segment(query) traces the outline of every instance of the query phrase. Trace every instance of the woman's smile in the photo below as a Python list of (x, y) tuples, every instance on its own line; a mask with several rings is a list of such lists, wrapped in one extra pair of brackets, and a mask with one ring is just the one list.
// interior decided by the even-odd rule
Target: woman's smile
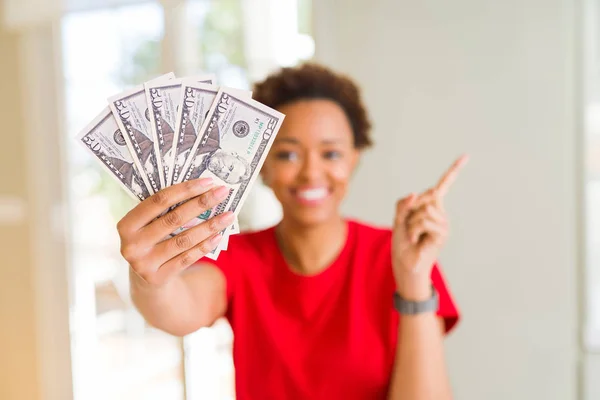
[(331, 193), (330, 189), (325, 186), (302, 186), (304, 187), (294, 188), (290, 190), (292, 195), (301, 206), (318, 206), (327, 201)]

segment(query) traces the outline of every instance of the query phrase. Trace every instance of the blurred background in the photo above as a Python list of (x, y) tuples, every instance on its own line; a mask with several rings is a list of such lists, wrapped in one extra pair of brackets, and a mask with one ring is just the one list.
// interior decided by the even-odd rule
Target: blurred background
[[(365, 153), (344, 210), (349, 215), (375, 224), (390, 225), (396, 198), (431, 185), (456, 156), (467, 151), (472, 159), (447, 199), (454, 230), (440, 259), (463, 316), (460, 326), (446, 341), (448, 364), (456, 399), (600, 400), (600, 0), (456, 0), (452, 1), (358, 0), (0, 0), (0, 353), (0, 400), (23, 400), (159, 400), (234, 399), (231, 329), (225, 320), (180, 340), (147, 326), (129, 300), (127, 269), (120, 257), (115, 223), (135, 204), (78, 145), (73, 138), (105, 106), (107, 97), (169, 70), (181, 76), (206, 72), (215, 73), (220, 84), (247, 89), (276, 68), (314, 59), (353, 77), (361, 86), (374, 123), (375, 148)], [(269, 190), (258, 182), (239, 219), (242, 229), (259, 229), (276, 223), (282, 212)]]

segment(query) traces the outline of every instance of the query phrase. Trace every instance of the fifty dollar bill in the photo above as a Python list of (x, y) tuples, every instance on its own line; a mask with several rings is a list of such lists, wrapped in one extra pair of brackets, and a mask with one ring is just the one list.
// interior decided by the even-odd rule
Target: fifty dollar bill
[[(181, 98), (176, 121), (176, 133), (172, 149), (173, 159), (172, 176), (167, 179), (174, 184), (184, 182), (184, 173), (187, 181), (196, 178), (191, 170), (188, 174), (189, 168), (200, 155), (197, 154), (199, 144), (198, 133), (204, 122), (219, 90), (218, 86), (200, 83), (193, 79), (185, 79), (182, 84), (181, 93)], [(252, 92), (231, 88), (230, 91), (244, 97), (251, 97)], [(236, 219), (227, 232), (229, 234), (239, 233), (239, 225)], [(228, 239), (227, 234), (220, 245), (223, 249), (227, 249)], [(197, 220), (186, 225), (181, 231), (201, 221)]]
[[(177, 129), (176, 140), (173, 141), (173, 146), (174, 162), (172, 183), (178, 183), (197, 178), (194, 174), (194, 171), (188, 172), (190, 165), (195, 165), (195, 161), (198, 155), (196, 153), (200, 144), (198, 134), (207, 116), (217, 94), (219, 90), (218, 86), (199, 83), (189, 80), (185, 80), (182, 86), (182, 96), (176, 125)], [(228, 89), (240, 96), (246, 97), (251, 97), (252, 92), (236, 89)]]
[[(150, 117), (151, 132), (154, 143), (154, 150), (157, 157), (157, 163), (158, 169), (162, 172), (159, 176), (161, 187), (165, 188), (171, 185), (172, 171), (174, 157), (173, 146), (176, 129), (177, 118), (182, 96), (182, 83), (185, 78), (182, 78), (165, 81), (145, 83), (146, 98), (151, 110)], [(190, 79), (197, 82), (207, 84), (215, 84), (215, 75), (213, 74), (195, 77)]]
[(94, 120), (83, 129), (77, 137), (77, 139), (93, 157), (97, 159), (110, 174), (131, 196), (140, 201), (146, 199), (150, 194), (134, 161), (127, 147), (122, 130), (119, 128), (116, 120), (110, 109), (106, 107)]
[(175, 126), (175, 137), (172, 144), (173, 163), (169, 180), (173, 184), (181, 182), (181, 174), (183, 168), (195, 142), (199, 130), (218, 91), (218, 87), (214, 85), (200, 83), (186, 80), (182, 83), (180, 103), (179, 103)]
[[(194, 175), (186, 174), (183, 180), (209, 177), (213, 178), (215, 183), (229, 187), (229, 196), (217, 206), (201, 215), (200, 220), (206, 220), (227, 211), (232, 211), (237, 216), (255, 181), (285, 117), (283, 114), (254, 100), (240, 96), (238, 92), (223, 87), (218, 93), (208, 114), (207, 118), (199, 132), (197, 157), (194, 162)], [(216, 260), (220, 250), (220, 248), (206, 256)]]
[[(123, 134), (128, 147), (147, 187), (149, 192), (153, 194), (162, 188), (159, 176), (159, 169), (157, 163), (157, 155), (155, 151), (150, 122), (150, 111), (143, 84), (118, 95), (109, 98), (109, 105)], [(153, 81), (167, 80), (175, 78), (173, 73), (162, 76)]]

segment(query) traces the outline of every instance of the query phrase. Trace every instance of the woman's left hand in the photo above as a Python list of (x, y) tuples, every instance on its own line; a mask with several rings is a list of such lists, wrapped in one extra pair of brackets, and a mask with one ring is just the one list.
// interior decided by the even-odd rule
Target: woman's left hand
[(446, 239), (448, 232), (447, 216), (443, 206), (443, 198), (456, 178), (460, 170), (468, 160), (467, 156), (462, 156), (448, 169), (436, 186), (417, 196), (412, 194), (398, 201), (392, 239), (392, 264), (398, 292), (404, 298), (416, 301), (428, 299), (431, 295), (431, 281), (430, 276), (431, 270)]

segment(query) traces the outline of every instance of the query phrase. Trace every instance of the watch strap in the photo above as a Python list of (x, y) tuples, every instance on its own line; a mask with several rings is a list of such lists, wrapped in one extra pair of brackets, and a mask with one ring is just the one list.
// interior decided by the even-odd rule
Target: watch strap
[(394, 292), (394, 308), (401, 314), (408, 315), (412, 315), (429, 312), (434, 312), (438, 310), (439, 300), (438, 293), (432, 285), (432, 294), (430, 298), (426, 300), (422, 301), (413, 301), (402, 298), (397, 292)]

